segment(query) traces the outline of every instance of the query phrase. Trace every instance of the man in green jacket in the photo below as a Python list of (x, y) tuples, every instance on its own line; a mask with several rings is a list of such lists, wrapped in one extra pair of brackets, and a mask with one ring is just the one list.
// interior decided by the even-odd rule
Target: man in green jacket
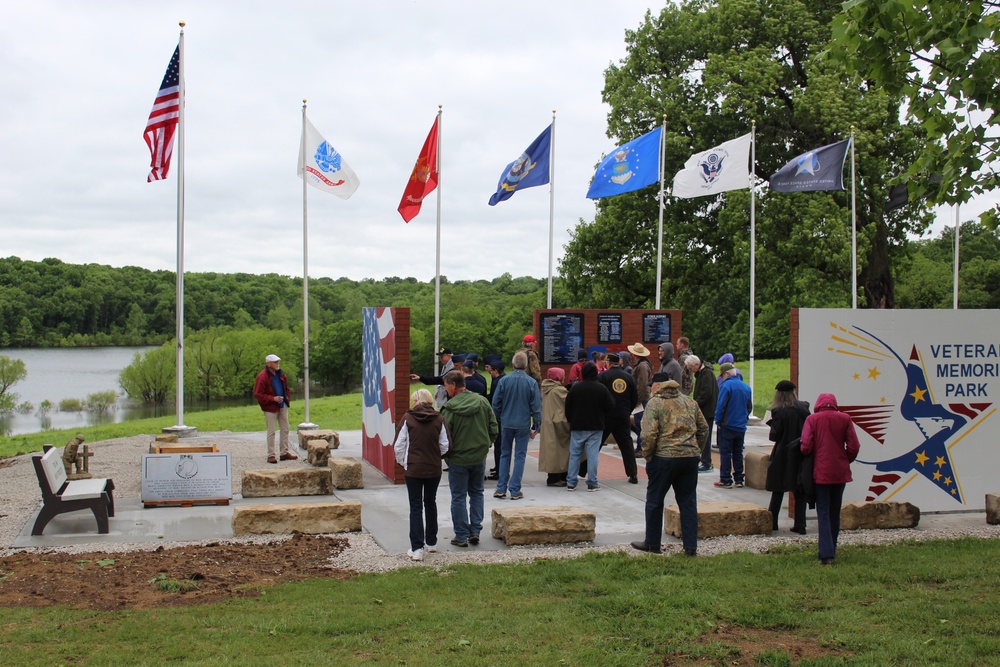
[(464, 374), (460, 371), (451, 371), (444, 376), (444, 386), (449, 398), (441, 410), (450, 434), (451, 448), (447, 455), (450, 488), (452, 497), (451, 508), (452, 520), (455, 535), (450, 544), (460, 547), (467, 547), (469, 543), (478, 544), (484, 515), (484, 494), (485, 460), (499, 431), (497, 420), (491, 405), (484, 397), (466, 390)]

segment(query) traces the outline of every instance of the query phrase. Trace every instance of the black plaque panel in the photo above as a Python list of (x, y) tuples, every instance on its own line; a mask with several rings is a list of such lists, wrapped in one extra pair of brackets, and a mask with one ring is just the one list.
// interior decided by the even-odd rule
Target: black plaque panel
[(668, 313), (644, 313), (642, 319), (643, 344), (657, 344), (671, 342), (671, 315)]
[(622, 315), (619, 313), (599, 313), (597, 316), (597, 327), (598, 343), (603, 344), (622, 344)]
[(541, 344), (541, 363), (548, 364), (574, 364), (577, 360), (578, 352), (584, 348), (584, 318), (582, 313), (550, 313), (540, 317), (542, 339)]

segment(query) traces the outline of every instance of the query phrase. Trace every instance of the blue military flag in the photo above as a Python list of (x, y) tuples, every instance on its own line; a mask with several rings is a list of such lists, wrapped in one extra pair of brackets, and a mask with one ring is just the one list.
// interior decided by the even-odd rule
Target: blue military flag
[(552, 126), (550, 125), (535, 139), (518, 159), (506, 166), (499, 180), (496, 193), (492, 195), (489, 201), (489, 205), (493, 206), (502, 201), (509, 199), (517, 190), (547, 184), (550, 180), (550, 151)]
[(587, 198), (595, 199), (613, 196), (637, 190), (657, 182), (659, 178), (659, 153), (662, 128), (658, 128), (615, 149), (599, 165), (587, 194)]
[(796, 157), (772, 175), (769, 179), (770, 188), (777, 192), (794, 192), (843, 190), (843, 167), (851, 140), (848, 139), (810, 151)]

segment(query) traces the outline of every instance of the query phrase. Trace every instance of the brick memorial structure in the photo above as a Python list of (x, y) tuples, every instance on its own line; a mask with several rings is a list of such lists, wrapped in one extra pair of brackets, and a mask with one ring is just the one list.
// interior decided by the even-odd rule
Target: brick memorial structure
[(396, 463), (392, 446), (394, 441), (396, 424), (409, 407), (410, 343), (410, 312), (408, 308), (363, 308), (363, 353), (362, 458), (395, 483), (404, 483), (403, 469)]

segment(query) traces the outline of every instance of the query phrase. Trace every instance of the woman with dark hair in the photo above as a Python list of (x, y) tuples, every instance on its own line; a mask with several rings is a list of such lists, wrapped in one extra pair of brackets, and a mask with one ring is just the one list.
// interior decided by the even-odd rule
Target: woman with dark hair
[(770, 428), (769, 439), (774, 442), (768, 466), (765, 489), (772, 492), (769, 508), (772, 518), (772, 530), (778, 530), (778, 520), (785, 492), (789, 492), (794, 508), (793, 533), (806, 534), (806, 498), (799, 480), (803, 457), (799, 447), (799, 441), (804, 423), (809, 414), (809, 403), (798, 400), (795, 384), (787, 380), (783, 380), (776, 385), (774, 398), (770, 408), (771, 418), (767, 423)]

